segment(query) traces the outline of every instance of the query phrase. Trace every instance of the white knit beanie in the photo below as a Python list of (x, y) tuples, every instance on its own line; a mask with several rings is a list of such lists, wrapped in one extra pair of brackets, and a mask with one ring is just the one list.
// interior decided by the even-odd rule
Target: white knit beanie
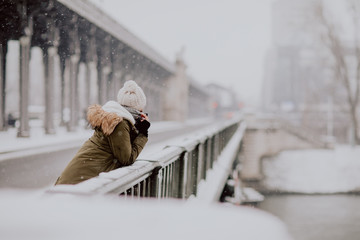
[(143, 110), (146, 104), (146, 97), (142, 89), (138, 86), (136, 82), (132, 80), (130, 80), (125, 82), (123, 87), (119, 90), (117, 97), (117, 101), (122, 105), (134, 108), (138, 110)]

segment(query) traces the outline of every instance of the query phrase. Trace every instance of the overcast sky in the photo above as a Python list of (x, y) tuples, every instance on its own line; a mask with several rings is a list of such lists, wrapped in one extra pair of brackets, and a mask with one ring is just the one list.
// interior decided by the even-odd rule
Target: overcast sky
[(215, 82), (234, 89), (242, 100), (254, 102), (259, 102), (261, 91), (261, 84), (263, 76), (264, 55), (270, 44), (271, 27), (270, 12), (271, 0), (183, 0), (179, 1), (159, 0), (91, 0), (130, 31), (156, 50), (160, 54), (170, 61), (174, 61), (176, 54), (181, 48), (185, 47), (184, 59), (188, 67), (188, 74), (201, 84)]

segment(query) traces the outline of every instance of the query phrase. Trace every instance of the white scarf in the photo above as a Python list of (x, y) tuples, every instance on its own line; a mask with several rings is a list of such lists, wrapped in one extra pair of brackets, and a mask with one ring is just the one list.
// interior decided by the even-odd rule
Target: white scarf
[(103, 105), (102, 108), (104, 111), (108, 112), (115, 113), (119, 116), (124, 118), (128, 120), (133, 124), (135, 124), (135, 120), (131, 113), (118, 103), (119, 102), (113, 101), (109, 101)]

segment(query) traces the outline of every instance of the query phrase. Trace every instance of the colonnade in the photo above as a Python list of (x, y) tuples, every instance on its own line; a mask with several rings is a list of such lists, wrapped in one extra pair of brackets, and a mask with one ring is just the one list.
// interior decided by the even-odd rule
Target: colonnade
[[(18, 137), (29, 137), (29, 96), (30, 92), (29, 69), (32, 47), (39, 47), (42, 51), (42, 60), (44, 68), (44, 83), (38, 86), (44, 88), (44, 129), (47, 134), (55, 133), (56, 126), (54, 118), (56, 109), (55, 105), (60, 105), (60, 124), (66, 126), (69, 131), (74, 130), (83, 116), (83, 110), (79, 103), (81, 97), (85, 106), (94, 103), (102, 104), (111, 99), (115, 99), (118, 90), (126, 80), (132, 79), (138, 82), (144, 90), (148, 98), (148, 105), (147, 110), (151, 115), (152, 120), (162, 120), (164, 114), (162, 106), (164, 89), (170, 76), (176, 74), (172, 65), (163, 59), (140, 40), (129, 33), (92, 5), (87, 5), (86, 1), (50, 0), (19, 0), (15, 1), (4, 1), (0, 10), (0, 130), (5, 130), (7, 127), (9, 112), (6, 108), (8, 99), (7, 92), (7, 58), (8, 42), (12, 40), (19, 41), (19, 76)], [(84, 76), (84, 89), (79, 90), (79, 72), (80, 66), (84, 66), (85, 71)], [(60, 90), (59, 97), (54, 93), (57, 79), (55, 75), (57, 68), (60, 73)], [(94, 19), (98, 14), (102, 18)], [(93, 16), (90, 21), (86, 16)], [(119, 36), (122, 30), (123, 34)]]

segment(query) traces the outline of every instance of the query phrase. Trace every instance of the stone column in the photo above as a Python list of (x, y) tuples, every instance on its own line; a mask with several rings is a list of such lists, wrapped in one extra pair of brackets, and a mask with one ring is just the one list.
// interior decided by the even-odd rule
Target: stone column
[(42, 47), (43, 52), (44, 72), (45, 80), (44, 85), (45, 109), (44, 128), (46, 134), (55, 134), (54, 118), (55, 106), (55, 71), (56, 67), (55, 64), (58, 51), (59, 39), (59, 30), (56, 26), (55, 20), (57, 15), (53, 0), (49, 0), (46, 5), (41, 5), (44, 7), (39, 9), (34, 16), (34, 26), (38, 26), (34, 31), (33, 44), (36, 44)]
[(20, 108), (19, 106), (20, 112), (20, 125), (18, 131), (18, 137), (30, 137), (29, 128), (29, 116), (28, 112), (29, 94), (29, 67), (30, 53), (31, 39), (30, 35), (25, 35), (20, 37), (19, 42), (20, 40), (20, 62), (19, 66), (20, 78)]
[(88, 62), (87, 61), (86, 67), (87, 65), (86, 74), (86, 82), (87, 94), (86, 92), (87, 105), (98, 103), (97, 100), (99, 98), (98, 95), (97, 83), (96, 62), (92, 61)]
[(78, 109), (77, 105), (78, 103), (77, 99), (78, 89), (78, 73), (79, 55), (75, 54), (70, 57), (69, 76), (69, 88), (70, 86), (69, 93), (69, 101), (70, 117), (68, 126), (68, 130), (70, 131), (74, 131), (77, 125), (78, 121)]
[(74, 131), (76, 126), (77, 126), (79, 113), (78, 112), (78, 71), (80, 56), (80, 44), (78, 32), (78, 18), (76, 14), (70, 13), (65, 13), (68, 14), (64, 19), (60, 26), (60, 37), (59, 52), (61, 60), (62, 68), (62, 125), (66, 125), (68, 131)]
[(60, 63), (61, 67), (61, 100), (60, 98), (61, 104), (60, 110), (61, 116), (61, 120), (60, 124), (61, 126), (65, 126), (69, 119), (67, 115), (68, 115), (66, 111), (64, 110), (68, 109), (68, 100), (67, 102), (68, 96), (67, 92), (68, 80), (68, 74), (67, 74), (69, 66), (69, 61), (68, 59), (61, 56)]
[(20, 101), (19, 105), (20, 117), (20, 124), (17, 136), (20, 137), (30, 137), (29, 128), (29, 116), (28, 112), (29, 96), (29, 64), (30, 58), (31, 40), (33, 32), (33, 20), (31, 15), (29, 15), (28, 9), (28, 5), (27, 1), (22, 1), (17, 4), (17, 10), (19, 14), (20, 26), (20, 34), (19, 41), (20, 45), (19, 72), (19, 81)]
[(55, 63), (54, 65), (56, 55), (57, 53), (57, 48), (53, 46), (45, 49), (44, 50), (44, 54), (45, 76), (45, 120), (44, 125), (46, 134), (54, 134), (55, 132), (54, 121), (53, 117), (54, 113), (54, 75)]
[(85, 81), (86, 85), (85, 84), (86, 90), (85, 95), (86, 101), (86, 105), (89, 106), (91, 101), (91, 84), (92, 70), (90, 66), (91, 63), (89, 62), (86, 63)]
[(7, 40), (0, 39), (0, 131), (2, 131), (6, 129), (6, 119), (7, 119), (5, 115), (5, 100), (6, 92), (5, 94), (6, 83), (5, 78), (6, 80), (6, 54), (7, 44)]
[(108, 99), (107, 92), (107, 86), (109, 75), (109, 74), (111, 71), (111, 67), (107, 66), (101, 66), (100, 69), (100, 81), (99, 88), (100, 86), (99, 93), (99, 100), (100, 104), (104, 104), (107, 100)]
[(108, 93), (109, 98), (116, 101), (117, 97), (117, 93), (119, 89), (119, 83), (121, 76), (121, 72), (119, 69), (119, 61), (117, 60), (113, 60), (112, 64), (112, 68), (111, 83)]
[(99, 90), (99, 100), (100, 104), (104, 104), (108, 99), (107, 92), (108, 94), (108, 87), (109, 75), (111, 72), (111, 68), (110, 53), (111, 55), (110, 46), (111, 36), (106, 33), (102, 32), (98, 32), (98, 34), (100, 34), (105, 35), (103, 39), (99, 40), (98, 49), (98, 55), (99, 57), (98, 62)]
[[(120, 85), (121, 81), (122, 72), (119, 70), (115, 70), (113, 73), (112, 77), (113, 85), (113, 90), (112, 88), (113, 95), (112, 93), (113, 97), (113, 100), (117, 100), (117, 95), (119, 90), (122, 86)], [(119, 67), (119, 65), (116, 65), (116, 67)]]
[(96, 45), (96, 27), (93, 25), (86, 27), (87, 31), (81, 33), (83, 34), (82, 41), (84, 41), (83, 46), (86, 46), (86, 48), (82, 50), (85, 51), (86, 73), (86, 97), (87, 105), (98, 103), (99, 96), (97, 76), (97, 61), (98, 61)]

